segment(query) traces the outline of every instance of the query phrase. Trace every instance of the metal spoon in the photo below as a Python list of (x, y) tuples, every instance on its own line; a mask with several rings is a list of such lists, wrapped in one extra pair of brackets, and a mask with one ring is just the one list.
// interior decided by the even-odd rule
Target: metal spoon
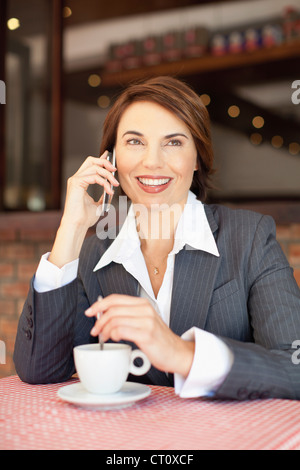
[[(100, 350), (103, 350), (104, 346), (104, 341), (103, 341), (101, 333), (98, 336), (100, 348)], [(101, 317), (103, 313), (104, 312), (98, 312), (97, 315), (97, 319), (98, 321)], [(102, 296), (98, 296), (98, 301), (102, 300)]]

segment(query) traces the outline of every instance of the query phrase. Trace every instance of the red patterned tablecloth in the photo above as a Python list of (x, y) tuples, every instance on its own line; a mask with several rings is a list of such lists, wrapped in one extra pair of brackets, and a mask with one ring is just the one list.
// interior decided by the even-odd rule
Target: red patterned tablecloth
[(215, 401), (207, 399), (182, 399), (176, 396), (172, 388), (155, 386), (151, 386), (151, 396), (127, 408), (116, 410), (90, 410), (74, 406), (63, 401), (57, 396), (58, 389), (67, 384), (29, 385), (21, 382), (17, 376), (0, 379), (0, 450), (19, 449), (80, 449), (131, 450), (138, 449), (155, 450), (160, 449), (181, 450), (228, 449), (280, 449), (285, 450), (300, 449), (300, 402), (296, 401), (272, 399), (240, 402), (230, 401)]

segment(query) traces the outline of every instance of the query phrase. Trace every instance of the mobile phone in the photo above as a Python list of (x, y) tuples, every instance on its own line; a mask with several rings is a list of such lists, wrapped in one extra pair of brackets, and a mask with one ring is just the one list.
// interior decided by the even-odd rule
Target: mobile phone
[[(107, 212), (108, 212), (111, 204), (112, 199), (112, 195), (106, 193), (106, 191), (104, 190), (102, 206), (102, 212), (101, 210), (102, 215)], [(111, 165), (115, 166), (115, 159), (116, 161), (115, 154), (115, 149), (114, 147), (113, 152), (108, 152), (107, 160), (108, 160), (113, 164)], [(111, 186), (112, 191), (114, 187), (113, 185), (112, 185)], [(115, 175), (115, 172), (112, 172), (113, 176)]]

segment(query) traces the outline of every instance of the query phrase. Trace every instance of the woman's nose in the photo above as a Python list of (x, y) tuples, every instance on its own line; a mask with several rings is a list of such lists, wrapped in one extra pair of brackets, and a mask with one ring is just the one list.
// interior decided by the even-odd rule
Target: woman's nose
[(160, 147), (158, 146), (147, 146), (145, 150), (143, 157), (143, 163), (146, 168), (152, 169), (159, 168), (163, 167), (164, 163), (162, 152)]

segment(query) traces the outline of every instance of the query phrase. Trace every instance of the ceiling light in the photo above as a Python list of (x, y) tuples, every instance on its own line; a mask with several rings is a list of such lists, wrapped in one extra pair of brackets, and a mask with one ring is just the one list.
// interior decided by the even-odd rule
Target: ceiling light
[(20, 22), (18, 18), (10, 18), (7, 22), (7, 26), (9, 30), (15, 30), (19, 28), (20, 26)]

